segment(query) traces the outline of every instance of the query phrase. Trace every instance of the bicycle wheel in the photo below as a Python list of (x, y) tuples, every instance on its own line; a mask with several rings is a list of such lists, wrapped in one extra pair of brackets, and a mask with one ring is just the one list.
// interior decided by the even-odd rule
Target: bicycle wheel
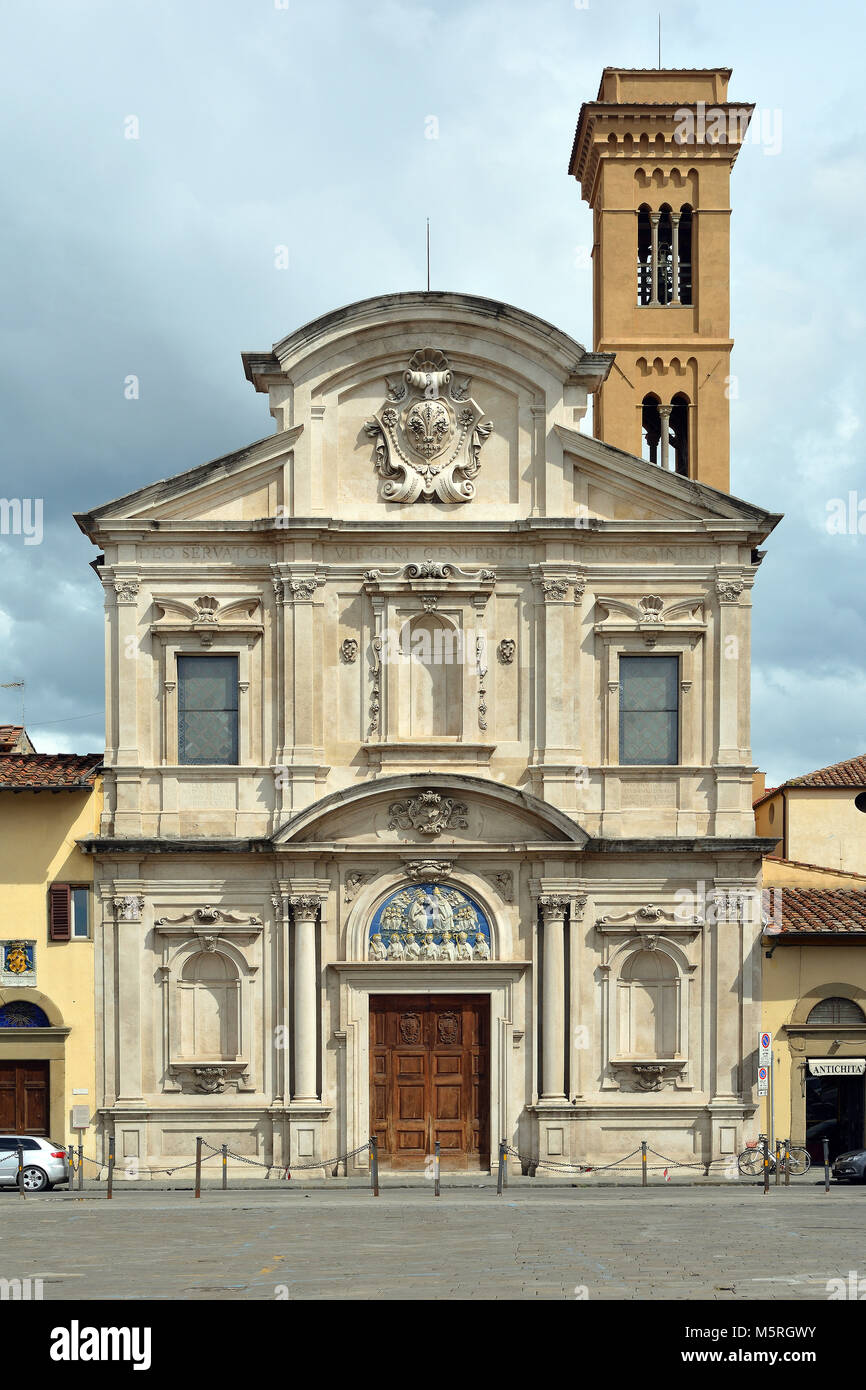
[(761, 1176), (763, 1169), (763, 1153), (760, 1148), (746, 1150), (738, 1156), (738, 1165), (740, 1173), (746, 1176), (756, 1177)]
[(811, 1165), (811, 1160), (807, 1150), (803, 1148), (792, 1148), (790, 1151), (790, 1173), (794, 1176), (802, 1176), (808, 1171)]

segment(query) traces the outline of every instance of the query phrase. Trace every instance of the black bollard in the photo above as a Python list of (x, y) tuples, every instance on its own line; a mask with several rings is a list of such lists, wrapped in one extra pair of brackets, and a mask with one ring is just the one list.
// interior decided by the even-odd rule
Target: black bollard
[(780, 1183), (780, 1157), (781, 1143), (779, 1139), (776, 1139), (775, 1144), (775, 1158), (774, 1181), (777, 1187)]
[(643, 1188), (647, 1186), (647, 1141), (641, 1141), (641, 1179)]
[(84, 1168), (83, 1145), (80, 1143), (77, 1150), (78, 1174), (78, 1181), (77, 1185), (79, 1191), (83, 1190), (84, 1180)]
[(822, 1141), (823, 1147), (825, 1182), (825, 1193), (828, 1193), (830, 1189), (830, 1176), (829, 1143), (828, 1137), (824, 1136)]
[(201, 1195), (201, 1175), (202, 1153), (202, 1138), (197, 1135), (196, 1142), (196, 1155), (195, 1164), (196, 1168), (195, 1177), (195, 1188), (194, 1197), (198, 1199)]
[(434, 1196), (438, 1198), (440, 1195), (440, 1141), (435, 1141), (434, 1150)]
[(227, 1144), (222, 1144), (222, 1189), (227, 1190)]
[(23, 1155), (23, 1145), (18, 1141), (17, 1148), (18, 1167), (17, 1174), (17, 1184), (21, 1198), (27, 1197), (24, 1190), (23, 1173), (24, 1166)]
[(764, 1180), (764, 1195), (767, 1195), (769, 1191), (769, 1142), (768, 1137), (765, 1133), (762, 1137), (763, 1164)]
[(499, 1144), (499, 1153), (497, 1179), (497, 1196), (503, 1195), (505, 1157), (506, 1151), (505, 1140), (501, 1140)]
[(379, 1197), (378, 1151), (378, 1140), (376, 1136), (371, 1136), (370, 1141), (370, 1156), (371, 1190), (374, 1197)]
[(107, 1179), (107, 1190), (106, 1197), (110, 1200), (113, 1196), (113, 1178), (115, 1155), (115, 1136), (113, 1131), (109, 1138), (108, 1170)]

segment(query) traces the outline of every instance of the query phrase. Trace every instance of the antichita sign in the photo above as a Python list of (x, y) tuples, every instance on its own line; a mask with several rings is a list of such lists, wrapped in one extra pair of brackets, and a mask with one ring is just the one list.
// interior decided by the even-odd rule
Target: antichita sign
[(810, 1072), (813, 1076), (830, 1076), (863, 1075), (866, 1070), (866, 1058), (837, 1060), (817, 1059), (808, 1058), (808, 1064)]

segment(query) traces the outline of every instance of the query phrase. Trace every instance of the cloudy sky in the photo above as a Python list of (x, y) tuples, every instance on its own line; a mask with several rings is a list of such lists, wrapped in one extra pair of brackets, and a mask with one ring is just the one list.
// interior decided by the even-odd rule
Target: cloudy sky
[[(71, 0), (52, 7), (2, 0), (6, 134), (2, 197), (4, 308), (0, 342), (1, 496), (44, 498), (44, 543), (0, 535), (0, 684), (24, 679), (25, 719), (39, 750), (88, 751), (103, 747), (102, 590), (88, 566), (95, 555), (70, 514), (263, 437), (273, 429), (265, 402), (244, 380), (239, 352), (262, 349), (321, 312), (373, 294), (424, 287), (424, 218), (432, 216), (432, 287), (495, 297), (533, 311), (591, 346), (590, 274), (580, 250), (591, 243), (590, 215), (566, 169), (580, 102), (594, 97), (604, 65), (653, 66), (657, 60), (656, 8), (638, 0), (439, 0)], [(745, 145), (733, 178), (733, 327), (739, 396), (732, 404), (732, 491), (787, 516), (773, 537), (754, 592), (753, 750), (771, 782), (866, 751), (865, 535), (857, 536), (856, 504), (864, 498), (864, 229), (866, 186), (862, 137), (864, 14), (859, 3), (661, 2), (664, 66), (732, 66), (731, 99), (756, 102), (767, 139)], [(853, 535), (827, 532), (828, 504), (854, 493)], [(21, 691), (0, 689), (0, 722), (19, 720)], [(124, 379), (139, 377), (139, 400), (124, 399)], [(288, 246), (288, 269), (275, 268), (275, 247)]]

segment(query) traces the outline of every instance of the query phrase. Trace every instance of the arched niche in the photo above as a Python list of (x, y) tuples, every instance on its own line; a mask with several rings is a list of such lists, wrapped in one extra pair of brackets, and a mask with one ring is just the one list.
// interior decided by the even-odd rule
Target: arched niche
[(240, 1052), (240, 977), (235, 963), (226, 955), (215, 950), (202, 949), (186, 958), (178, 979), (179, 1060), (194, 1059), (221, 1061), (236, 1061)]
[(676, 1056), (679, 1051), (679, 974), (671, 957), (658, 949), (651, 950), (643, 948), (634, 952), (624, 961), (617, 983), (617, 1055), (622, 1058), (667, 1058)]
[(409, 618), (400, 631), (400, 677), (398, 685), (398, 727), (400, 737), (412, 740), (459, 737), (462, 731), (463, 667), (460, 630), (451, 620), (440, 614), (424, 613)]

